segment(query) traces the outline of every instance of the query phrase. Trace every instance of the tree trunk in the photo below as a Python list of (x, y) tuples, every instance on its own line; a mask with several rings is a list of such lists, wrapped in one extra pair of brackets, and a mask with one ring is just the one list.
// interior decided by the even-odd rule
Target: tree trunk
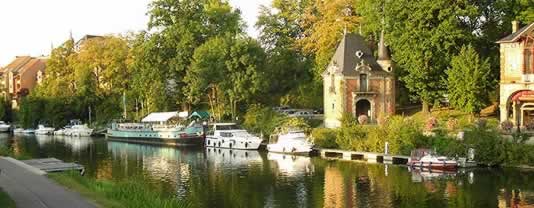
[(429, 106), (428, 102), (424, 101), (422, 101), (422, 111), (425, 115), (426, 114), (430, 113)]

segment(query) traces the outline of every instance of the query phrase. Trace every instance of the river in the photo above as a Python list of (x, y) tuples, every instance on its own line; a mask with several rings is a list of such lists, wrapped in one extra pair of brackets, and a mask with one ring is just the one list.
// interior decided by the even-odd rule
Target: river
[(108, 141), (104, 138), (82, 138), (43, 136), (12, 136), (0, 133), (0, 145), (9, 148), (15, 155), (36, 158), (53, 157), (69, 162), (74, 161), (86, 166), (86, 177), (114, 180), (145, 180), (154, 191), (183, 200), (199, 201), (198, 206), (205, 207), (430, 207), (534, 207), (534, 171), (507, 168), (497, 169), (480, 168), (446, 175), (412, 171), (403, 166), (326, 160), (316, 157), (288, 156), (263, 152), (197, 148), (178, 148), (136, 144)]

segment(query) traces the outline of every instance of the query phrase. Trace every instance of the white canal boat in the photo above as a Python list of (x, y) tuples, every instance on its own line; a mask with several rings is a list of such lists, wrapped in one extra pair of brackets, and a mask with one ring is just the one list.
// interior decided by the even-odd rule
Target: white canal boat
[(8, 132), (10, 130), (11, 126), (11, 125), (8, 124), (3, 121), (0, 121), (0, 132)]
[(313, 148), (313, 143), (309, 142), (304, 132), (300, 130), (289, 130), (285, 132), (278, 134), (270, 140), (275, 143), (267, 144), (267, 150), (270, 152), (274, 152), (288, 154), (304, 155), (308, 155), (312, 152)]
[(52, 127), (47, 127), (43, 125), (38, 125), (38, 127), (35, 131), (35, 134), (38, 135), (51, 135), (53, 134), (55, 129)]
[(262, 142), (262, 139), (249, 133), (245, 130), (240, 128), (234, 123), (215, 123), (210, 131), (214, 133), (206, 136), (206, 146), (209, 147), (223, 148), (234, 149), (239, 149), (258, 150)]
[(90, 128), (86, 125), (88, 124), (75, 124), (77, 125), (73, 125), (68, 131), (66, 131), (65, 135), (69, 136), (80, 137), (88, 137), (92, 135), (93, 131), (94, 130)]
[(204, 131), (202, 125), (194, 122), (191, 123), (187, 126), (173, 122), (187, 117), (184, 113), (181, 114), (177, 112), (156, 112), (148, 115), (139, 123), (112, 123), (110, 128), (107, 131), (107, 135), (110, 140), (139, 143), (160, 144), (178, 146), (203, 145), (204, 141)]

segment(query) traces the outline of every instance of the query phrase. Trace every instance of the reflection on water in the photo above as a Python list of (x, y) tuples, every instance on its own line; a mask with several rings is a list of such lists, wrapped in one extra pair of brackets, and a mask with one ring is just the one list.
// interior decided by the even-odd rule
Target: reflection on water
[(67, 161), (77, 161), (85, 166), (88, 177), (113, 180), (143, 180), (153, 187), (150, 191), (156, 191), (168, 196), (190, 201), (194, 207), (433, 207), (534, 207), (534, 171), (522, 171), (515, 169), (477, 169), (470, 171), (450, 173), (435, 172), (392, 165), (370, 165), (359, 163), (323, 160), (319, 158), (315, 158), (250, 151), (207, 148), (175, 148), (107, 141), (103, 138), (79, 138), (44, 136), (20, 136), (12, 137), (6, 134), (0, 134), (0, 146), (8, 149), (17, 156), (38, 157), (54, 157)]
[(269, 152), (267, 155), (268, 160), (275, 163), (273, 172), (277, 172), (281, 175), (288, 177), (295, 177), (299, 176), (303, 177), (308, 174), (313, 174), (313, 165), (311, 162), (311, 158), (306, 156), (289, 155), (277, 153), (273, 153)]

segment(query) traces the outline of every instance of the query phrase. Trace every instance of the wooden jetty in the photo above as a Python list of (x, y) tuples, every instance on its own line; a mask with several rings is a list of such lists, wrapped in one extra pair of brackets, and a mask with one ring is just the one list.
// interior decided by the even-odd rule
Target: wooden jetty
[(408, 163), (410, 159), (410, 156), (395, 155), (367, 152), (350, 151), (334, 149), (317, 149), (321, 157), (327, 159), (333, 159), (353, 161), (362, 161), (370, 163), (377, 163), (396, 164), (400, 164), (404, 165)]
[(50, 172), (59, 172), (64, 171), (75, 170), (83, 172), (85, 168), (81, 165), (76, 163), (66, 163), (58, 159), (54, 158), (41, 158), (43, 159), (38, 159), (24, 160), (20, 161), (34, 168), (36, 168), (47, 173)]

